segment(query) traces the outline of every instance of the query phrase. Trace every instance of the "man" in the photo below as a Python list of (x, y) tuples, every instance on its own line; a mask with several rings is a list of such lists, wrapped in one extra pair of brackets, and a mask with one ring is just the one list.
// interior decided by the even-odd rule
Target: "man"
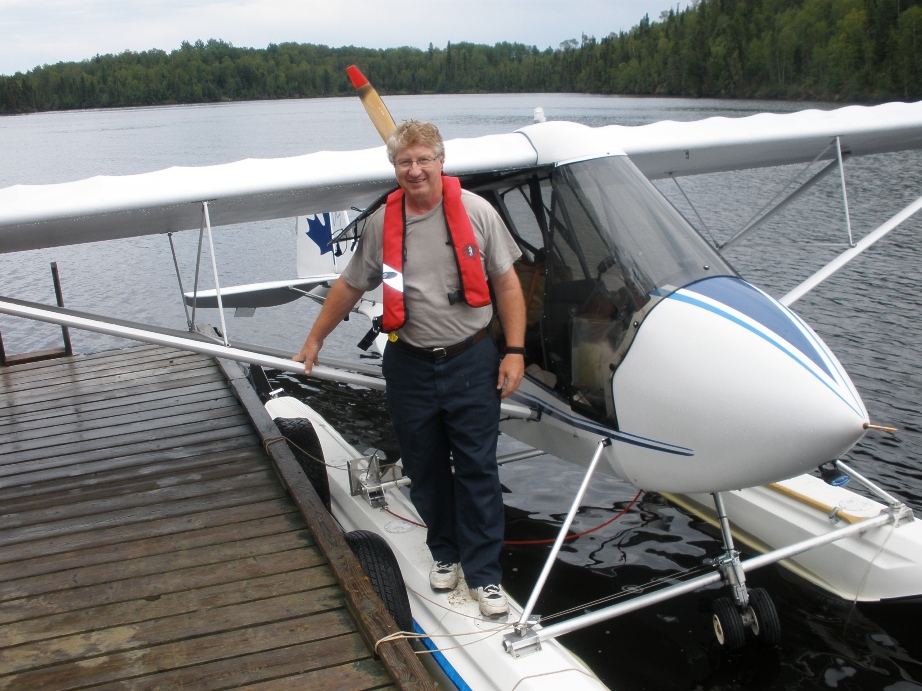
[[(486, 200), (461, 189), (457, 179), (443, 176), (444, 146), (436, 126), (411, 119), (402, 123), (388, 139), (387, 150), (399, 187), (369, 219), (353, 258), (331, 291), (299, 354), (293, 359), (304, 363), (309, 374), (327, 335), (342, 321), (365, 292), (384, 282), (383, 330), (390, 333), (383, 357), (389, 412), (400, 448), (404, 471), (411, 479), (410, 497), (427, 527), (427, 543), (434, 561), (430, 573), (430, 587), (439, 592), (456, 588), (461, 565), (471, 594), (486, 617), (508, 613), (508, 604), (500, 589), (501, 569), (498, 562), (504, 533), (504, 510), (496, 460), (500, 399), (517, 390), (524, 372), (525, 307), (522, 292), (512, 264), (521, 254), (496, 211)], [(492, 289), (507, 344), (503, 358), (486, 330), (493, 313), (487, 279)]]

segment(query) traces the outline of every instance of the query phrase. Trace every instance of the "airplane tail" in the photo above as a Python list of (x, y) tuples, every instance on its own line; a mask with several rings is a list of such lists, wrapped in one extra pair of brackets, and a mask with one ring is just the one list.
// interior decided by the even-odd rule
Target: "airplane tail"
[(298, 278), (342, 272), (352, 255), (352, 246), (334, 246), (330, 240), (349, 223), (349, 211), (338, 211), (297, 217), (296, 265)]

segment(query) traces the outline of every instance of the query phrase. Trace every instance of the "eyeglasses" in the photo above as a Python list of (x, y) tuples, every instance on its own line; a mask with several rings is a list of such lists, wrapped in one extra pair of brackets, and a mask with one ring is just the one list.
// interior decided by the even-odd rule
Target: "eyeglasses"
[(421, 169), (426, 169), (432, 167), (440, 159), (436, 157), (420, 157), (414, 160), (408, 159), (399, 160), (395, 162), (395, 168), (402, 170), (409, 170), (415, 162)]

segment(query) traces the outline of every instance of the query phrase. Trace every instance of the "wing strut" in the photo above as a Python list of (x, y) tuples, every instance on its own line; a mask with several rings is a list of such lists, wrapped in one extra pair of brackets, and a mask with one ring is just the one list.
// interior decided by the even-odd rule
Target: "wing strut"
[(849, 247), (855, 247), (850, 220), (847, 192), (844, 169), (844, 161), (840, 138), (838, 135), (835, 140), (838, 166), (840, 174), (846, 225), (848, 236), (848, 241)]
[[(214, 342), (194, 332), (190, 333), (159, 327), (152, 327), (62, 308), (58, 308), (9, 298), (0, 298), (0, 313), (77, 328), (109, 335), (183, 350), (262, 366), (303, 375), (304, 365), (289, 359)], [(319, 378), (381, 390), (385, 388), (384, 379), (317, 365), (311, 375)]]
[[(765, 209), (781, 196), (803, 171), (822, 157), (830, 147), (838, 141), (837, 138), (828, 146), (807, 166), (796, 173), (782, 189), (735, 235), (725, 242), (717, 245), (717, 250), (723, 250), (736, 243), (763, 225), (788, 204), (794, 201), (838, 166), (842, 170), (842, 163), (850, 154), (840, 152), (836, 160), (832, 161), (806, 181), (792, 193), (766, 212)], [(844, 196), (844, 172), (842, 172), (843, 192)], [(850, 229), (849, 224), (849, 242), (852, 247)], [(846, 196), (846, 219), (848, 219), (847, 202)]]
[[(97, 315), (9, 298), (0, 297), (0, 313), (91, 331), (134, 340), (271, 368), (303, 375), (304, 365), (288, 358), (257, 351), (258, 346), (240, 347), (228, 346), (209, 340), (204, 336), (195, 332), (188, 333), (163, 327), (152, 327), (116, 319), (109, 319)], [(382, 390), (386, 388), (384, 378), (343, 370), (338, 367), (353, 367), (351, 363), (328, 361), (331, 366), (319, 365), (314, 367), (310, 376), (320, 379), (361, 386), (371, 389)], [(501, 416), (521, 419), (537, 419), (537, 412), (524, 406), (503, 401), (501, 407)]]
[[(173, 240), (173, 232), (169, 232), (167, 233), (171, 251), (172, 257), (181, 294), (181, 297), (184, 293), (184, 289)], [(188, 306), (184, 299), (182, 302), (185, 313), (188, 328), (191, 332), (193, 329), (193, 323), (189, 313)]]
[(860, 240), (851, 248), (840, 255), (779, 300), (784, 306), (789, 306), (860, 254), (906, 220), (922, 209), (922, 195), (883, 224)]
[(702, 230), (707, 236), (711, 243), (715, 248), (719, 249), (720, 245), (713, 236), (704, 221), (697, 209), (679, 183), (678, 178), (671, 174), (670, 177), (692, 210), (699, 222)]

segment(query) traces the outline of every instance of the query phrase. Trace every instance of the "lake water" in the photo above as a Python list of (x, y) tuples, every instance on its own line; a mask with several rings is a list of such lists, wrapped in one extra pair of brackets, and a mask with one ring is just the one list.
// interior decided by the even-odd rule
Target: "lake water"
[[(832, 598), (779, 569), (768, 568), (753, 575), (752, 582), (771, 590), (781, 617), (784, 641), (779, 651), (750, 651), (738, 658), (723, 657), (713, 643), (704, 602), (711, 593), (688, 596), (570, 636), (565, 639), (614, 689), (922, 689), (922, 638), (915, 628), (922, 610), (920, 603), (853, 605)], [(0, 187), (144, 172), (176, 165), (197, 165), (376, 146), (380, 143), (357, 99), (345, 98), (35, 114), (0, 118)], [(922, 305), (922, 220), (917, 216), (794, 306), (795, 310), (824, 338), (853, 377), (874, 422), (899, 427), (897, 435), (869, 434), (845, 459), (922, 512), (922, 430), (920, 414), (922, 343), (918, 319)], [(166, 236), (0, 255), (0, 295), (53, 303), (49, 262), (58, 261), (67, 306), (184, 329), (185, 320)], [(649, 493), (617, 522), (565, 548), (538, 611), (553, 613), (699, 564), (720, 550), (713, 531)], [(414, 117), (436, 121), (446, 139), (504, 132), (531, 123), (533, 107), (542, 106), (548, 117), (592, 125), (627, 124), (801, 110), (803, 103), (634, 98), (528, 94), (524, 95), (394, 97), (386, 99), (395, 119)], [(832, 175), (725, 256), (746, 279), (775, 296), (781, 296), (845, 248), (844, 216), (837, 176)], [(503, 467), (509, 540), (546, 538), (567, 507), (581, 476), (578, 468), (544, 456)], [(922, 152), (855, 158), (846, 165), (851, 218), (857, 239), (922, 194)], [(221, 229), (214, 235), (222, 285), (295, 277), (293, 221), (279, 221)], [(724, 241), (770, 198), (794, 171), (788, 168), (685, 178), (681, 182), (711, 234)], [(306, 385), (283, 376), (285, 386), (311, 399), (359, 445), (392, 447), (379, 398), (342, 387)], [(317, 310), (314, 303), (300, 301), (244, 319), (227, 318), (231, 337), (297, 351)], [(594, 481), (575, 528), (581, 530), (600, 524), (633, 499), (636, 489), (605, 476)], [(505, 586), (524, 601), (547, 548), (517, 545), (504, 551)], [(59, 345), (58, 328), (0, 316), (0, 329), (9, 354)], [(339, 328), (324, 354), (354, 359), (366, 326), (353, 319)], [(174, 235), (184, 280), (191, 283), (197, 233)], [(83, 353), (120, 345), (117, 339), (72, 331), (75, 349)], [(687, 205), (672, 182), (659, 182), (660, 190), (693, 220)], [(203, 316), (217, 323), (214, 310)]]

